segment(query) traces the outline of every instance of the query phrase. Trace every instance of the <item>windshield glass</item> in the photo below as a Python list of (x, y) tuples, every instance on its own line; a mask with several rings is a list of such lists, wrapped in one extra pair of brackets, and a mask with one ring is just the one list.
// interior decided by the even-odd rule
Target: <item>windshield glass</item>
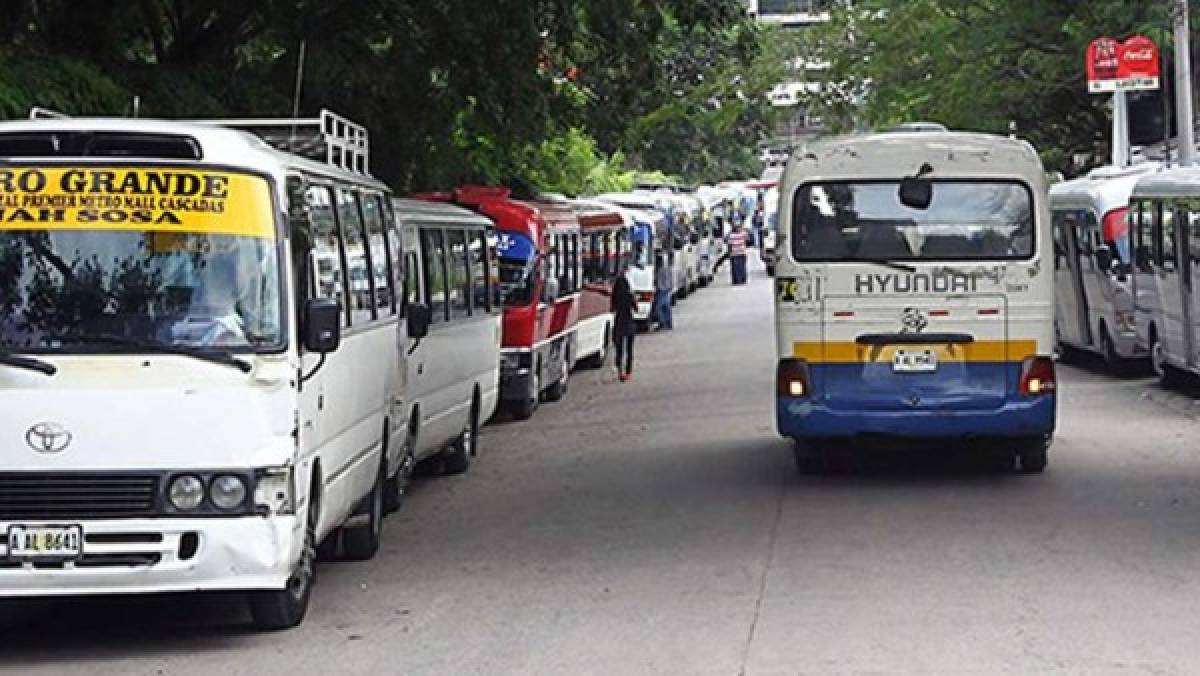
[(798, 190), (794, 208), (792, 248), (795, 259), (803, 261), (893, 260), (908, 261), (932, 260), (951, 261), (1022, 259), (1033, 255), (1034, 231), (1031, 193), (1027, 187), (1017, 182), (978, 182), (933, 180), (932, 203), (926, 210), (911, 209), (899, 201), (899, 182), (823, 183), (805, 185)]
[(634, 228), (633, 251), (633, 265), (640, 267), (646, 267), (652, 265), (652, 226), (648, 224), (640, 223)]
[[(38, 191), (1, 191), (4, 203), (55, 204), (53, 209), (4, 209), (0, 214), (0, 351), (121, 350), (119, 339), (181, 347), (236, 349), (274, 349), (283, 345), (278, 259), (269, 189), (262, 179), (243, 175), (207, 172), (93, 168), (30, 170), (42, 173), (45, 185)], [(120, 190), (140, 191), (137, 196), (112, 194)]]
[(501, 232), (497, 234), (497, 246), (498, 266), (500, 277), (500, 288), (503, 300), (506, 305), (521, 306), (530, 304), (533, 300), (537, 265), (536, 250), (532, 241), (522, 234)]

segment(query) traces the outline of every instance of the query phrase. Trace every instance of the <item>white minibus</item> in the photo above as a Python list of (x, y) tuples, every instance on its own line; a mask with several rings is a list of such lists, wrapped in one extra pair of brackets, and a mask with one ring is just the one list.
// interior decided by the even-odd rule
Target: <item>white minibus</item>
[(1132, 262), (1127, 215), (1130, 195), (1139, 177), (1156, 170), (1154, 165), (1145, 164), (1126, 168), (1104, 167), (1093, 170), (1087, 176), (1053, 185), (1049, 192), (1053, 223), (1055, 292), (1057, 309), (1056, 336), (1061, 357), (1073, 349), (1091, 351), (1103, 356), (1110, 368), (1119, 370), (1127, 360), (1146, 355), (1138, 343), (1131, 276)]
[[(244, 590), (256, 626), (271, 629), (295, 626), (305, 615), (312, 590), (317, 549), (355, 559), (370, 558), (378, 548), (388, 481), (400, 470), (403, 433), (399, 376), (397, 281), (401, 264), (387, 187), (367, 175), (367, 131), (327, 111), (310, 120), (228, 122), (284, 141), (301, 138), (318, 160), (275, 149), (253, 135), (220, 125), (136, 119), (41, 119), (0, 123), (0, 290), (0, 430), (6, 438), (0, 478), (0, 597)], [(348, 283), (359, 260), (391, 270), (382, 280), (366, 274), (367, 294), (356, 294)]]
[(1129, 215), (1132, 233), (1135, 308), (1140, 343), (1148, 349), (1153, 367), (1164, 383), (1171, 383), (1180, 372), (1200, 373), (1200, 278), (1200, 168), (1189, 167), (1171, 169), (1145, 175), (1137, 181), (1131, 196)]
[(776, 420), (781, 434), (796, 440), (796, 458), (801, 471), (818, 471), (827, 452), (851, 448), (858, 442), (910, 445), (984, 441), (1011, 468), (1018, 457), (1023, 471), (1042, 472), (1056, 419), (1053, 323), (1054, 318), (1051, 227), (1042, 165), (1034, 149), (1023, 141), (981, 134), (928, 132), (877, 134), (812, 143), (787, 166), (781, 191), (776, 304), (778, 351)]
[(393, 200), (404, 252), (405, 291), (404, 308), (429, 308), (430, 321), (427, 337), (411, 340), (408, 348), (404, 407), (407, 415), (405, 447), (410, 456), (404, 467), (433, 460), (444, 473), (464, 473), (479, 450), (479, 429), (495, 412), (499, 398), (501, 325), (503, 306), (500, 297), (493, 222), (475, 212), (450, 204), (408, 199)]

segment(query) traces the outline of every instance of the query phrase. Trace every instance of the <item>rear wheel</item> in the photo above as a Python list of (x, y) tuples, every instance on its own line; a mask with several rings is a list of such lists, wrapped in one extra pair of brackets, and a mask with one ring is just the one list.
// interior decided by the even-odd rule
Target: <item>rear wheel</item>
[(793, 439), (793, 454), (798, 472), (803, 475), (813, 475), (823, 473), (825, 466), (825, 460), (823, 452), (818, 446)]
[(364, 561), (373, 558), (379, 548), (385, 514), (386, 457), (380, 464), (376, 480), (370, 492), (366, 497), (353, 518), (362, 522), (352, 526), (342, 527), (342, 547), (345, 560)]
[(309, 506), (306, 513), (305, 534), (300, 557), (283, 590), (252, 591), (247, 598), (254, 626), (261, 630), (279, 630), (291, 628), (300, 624), (306, 614), (316, 576), (316, 525), (319, 515), (318, 494), (314, 486), (310, 491)]
[(1050, 438), (1038, 438), (1023, 443), (1017, 454), (1021, 472), (1029, 474), (1042, 473), (1048, 465), (1048, 450), (1050, 443)]
[(472, 404), (468, 420), (459, 436), (442, 455), (442, 473), (448, 475), (461, 474), (466, 472), (470, 467), (472, 458), (476, 456), (478, 451), (478, 405), (476, 400)]

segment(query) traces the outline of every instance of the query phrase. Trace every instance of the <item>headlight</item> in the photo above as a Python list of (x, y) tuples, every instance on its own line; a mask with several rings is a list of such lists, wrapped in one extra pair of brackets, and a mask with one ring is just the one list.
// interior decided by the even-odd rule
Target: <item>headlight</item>
[(256, 481), (254, 498), (256, 506), (272, 514), (295, 514), (294, 486), (293, 471), (291, 467), (260, 469)]
[(233, 475), (220, 475), (213, 479), (209, 488), (209, 496), (213, 505), (222, 510), (232, 510), (242, 506), (245, 502), (247, 491), (245, 483), (241, 478)]
[(177, 509), (185, 511), (196, 510), (202, 503), (205, 495), (204, 484), (198, 477), (190, 475), (183, 475), (173, 479), (169, 488), (168, 497), (172, 505)]

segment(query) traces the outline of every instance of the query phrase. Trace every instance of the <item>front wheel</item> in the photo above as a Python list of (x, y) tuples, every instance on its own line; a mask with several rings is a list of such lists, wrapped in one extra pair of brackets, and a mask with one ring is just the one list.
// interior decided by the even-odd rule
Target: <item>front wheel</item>
[(305, 534), (300, 558), (286, 584), (285, 589), (251, 592), (247, 598), (254, 626), (261, 630), (271, 631), (293, 628), (302, 622), (307, 612), (316, 575), (316, 525), (319, 513), (317, 495), (314, 489), (310, 492), (309, 507), (306, 513)]
[(529, 391), (524, 399), (517, 402), (514, 406), (513, 412), (516, 418), (520, 420), (527, 420), (532, 417), (540, 403), (541, 396), (540, 373), (540, 362), (530, 375), (530, 384)]
[(385, 515), (386, 457), (380, 464), (375, 483), (354, 517), (362, 522), (352, 526), (342, 527), (342, 550), (345, 559), (353, 561), (364, 561), (373, 558), (379, 549)]
[(546, 395), (546, 399), (552, 402), (556, 402), (564, 398), (568, 390), (570, 371), (570, 354), (566, 353), (562, 360), (559, 377), (557, 381), (547, 389)]

